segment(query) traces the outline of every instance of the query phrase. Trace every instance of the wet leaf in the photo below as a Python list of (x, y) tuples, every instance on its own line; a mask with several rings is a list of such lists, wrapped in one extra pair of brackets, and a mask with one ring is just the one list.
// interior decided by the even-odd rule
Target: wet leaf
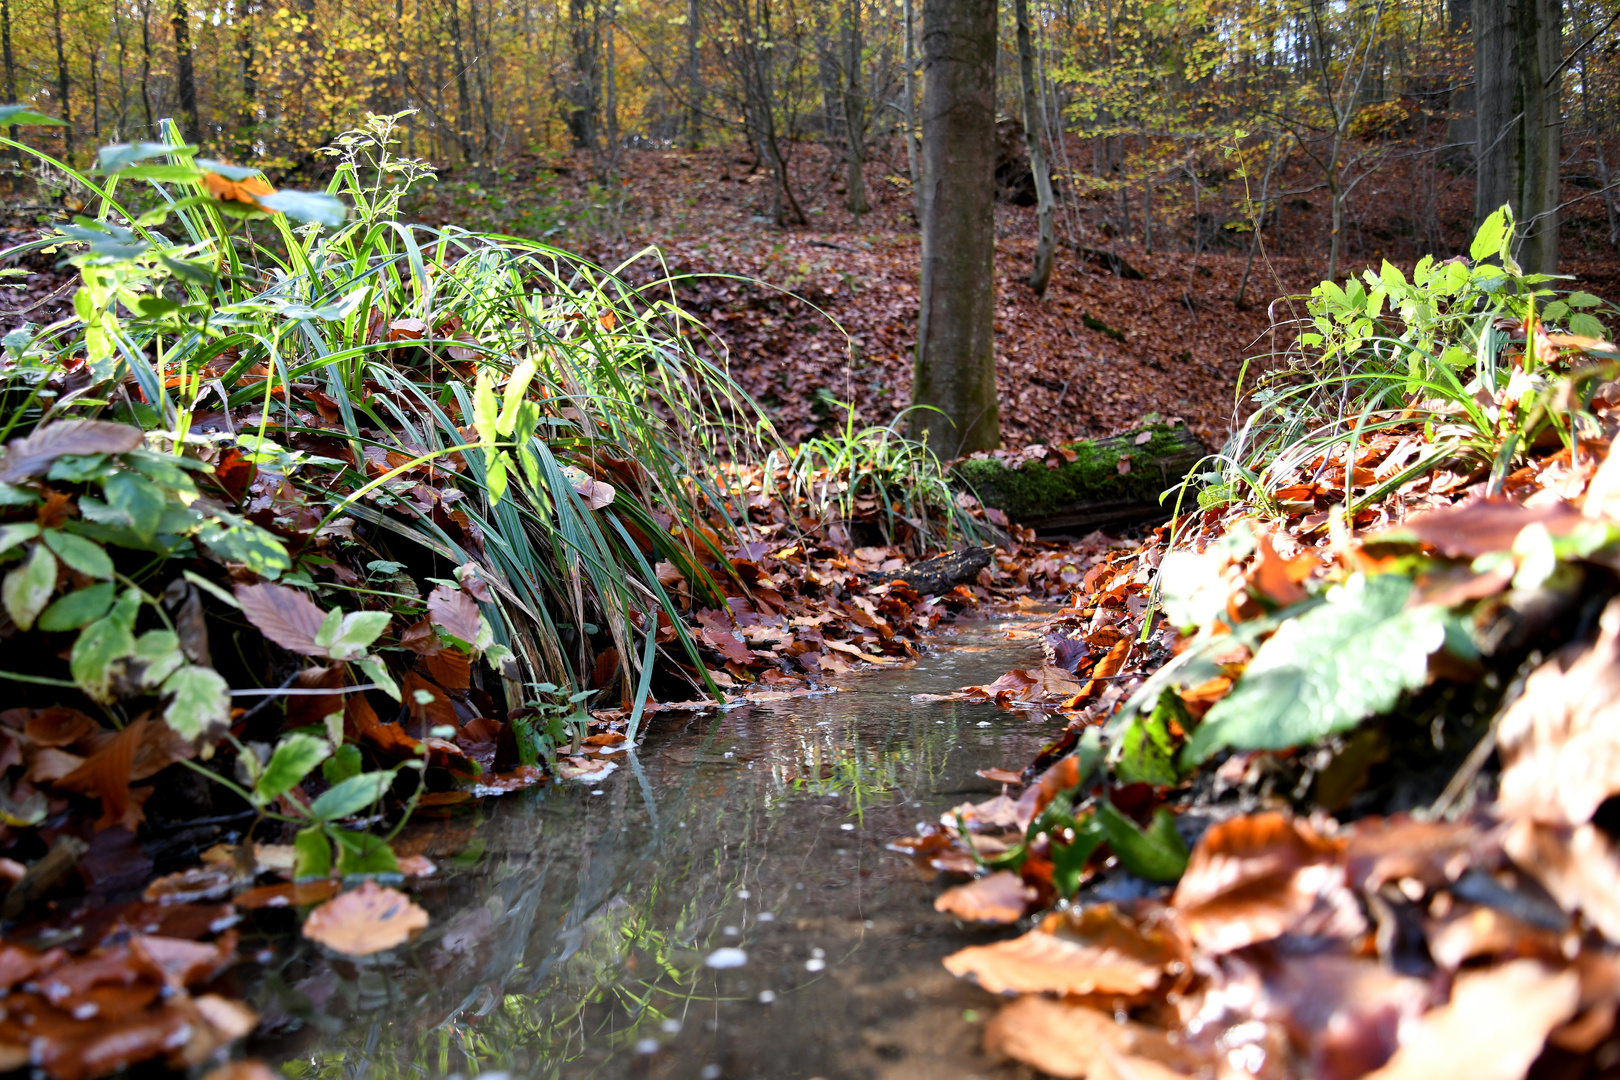
[(242, 910), (255, 910), (263, 908), (304, 907), (323, 902), (338, 894), (342, 887), (338, 881), (323, 878), (310, 881), (286, 882), (262, 886), (241, 893), (232, 898), (232, 904)]
[(35, 620), (47, 605), (56, 586), (58, 570), (57, 560), (43, 544), (36, 543), (23, 563), (8, 572), (0, 586), (0, 598), (8, 615), (18, 628), (25, 631), (31, 629)]
[(1015, 922), (1023, 916), (1037, 896), (1036, 890), (1026, 885), (1018, 875), (1007, 871), (999, 871), (962, 885), (956, 886), (937, 897), (933, 905), (937, 911), (954, 915), (966, 921), (1006, 924)]
[(336, 843), (338, 858), (336, 870), (339, 876), (347, 879), (367, 875), (400, 873), (400, 866), (388, 841), (379, 836), (363, 832), (350, 832), (338, 830), (328, 834)]
[(70, 454), (77, 455), (127, 452), (142, 445), (145, 437), (140, 429), (132, 426), (90, 419), (52, 421), (25, 437), (13, 440), (0, 460), (0, 482), (14, 483), (42, 473), (59, 457)]
[(1158, 988), (1168, 965), (1183, 960), (1183, 954), (1173, 937), (1162, 930), (1145, 930), (1109, 903), (1047, 915), (1039, 928), (1014, 939), (962, 949), (944, 960), (946, 968), (959, 977), (971, 975), (989, 992), (1140, 995)]
[(404, 894), (394, 889), (381, 887), (369, 880), (358, 888), (342, 894), (317, 907), (305, 921), (302, 932), (306, 937), (340, 953), (351, 956), (365, 956), (403, 944), (413, 933), (427, 927), (429, 920), (427, 913)]

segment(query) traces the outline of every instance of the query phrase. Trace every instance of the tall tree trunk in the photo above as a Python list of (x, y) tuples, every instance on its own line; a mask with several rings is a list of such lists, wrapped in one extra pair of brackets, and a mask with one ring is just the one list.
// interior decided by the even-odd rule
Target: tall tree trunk
[(257, 83), (253, 40), (252, 36), (254, 5), (244, 2), (237, 12), (238, 21), (236, 46), (240, 73), (241, 101), (238, 113), (239, 140), (243, 145), (245, 151), (251, 146), (257, 122)]
[(915, 76), (917, 61), (915, 50), (916, 26), (914, 11), (914, 0), (903, 0), (903, 32), (905, 36), (903, 55), (904, 69), (903, 83), (905, 136), (909, 174), (914, 196), (914, 211), (920, 224), (923, 216), (919, 159)]
[(70, 161), (74, 145), (71, 108), (69, 95), (70, 87), (69, 72), (65, 55), (61, 4), (60, 0), (53, 0), (53, 7), (57, 69), (57, 88), (59, 103), (60, 117), (66, 125), (62, 130), (64, 141), (64, 161)]
[[(11, 37), (11, 7), (10, 0), (0, 0), (0, 44), (3, 44), (3, 56), (6, 98), (6, 103), (17, 103), (16, 70)], [(13, 142), (17, 142), (20, 134), (18, 125), (9, 125), (8, 136)], [(21, 168), (21, 152), (14, 148), (12, 152), (13, 162), (16, 167)]]
[(862, 84), (862, 42), (860, 0), (846, 0), (846, 42), (845, 87), (843, 95), (843, 110), (846, 139), (847, 191), (847, 209), (858, 217), (869, 210), (864, 186), (863, 165), (865, 118)]
[(472, 137), (473, 110), (467, 75), (467, 66), (462, 45), (462, 32), (458, 0), (450, 0), (448, 8), (458, 97), (458, 110), (456, 120), (456, 135), (464, 163), (471, 163), (474, 159)]
[(150, 92), (150, 79), (152, 60), (150, 25), (150, 4), (144, 0), (141, 5), (142, 27), (142, 62), (140, 86), (146, 126), (146, 132), (149, 138), (155, 136), (156, 130)]
[(1037, 94), (1035, 72), (1036, 60), (1030, 26), (1027, 0), (1015, 0), (1015, 7), (1022, 90), (1022, 112), (1030, 163), (1037, 195), (1038, 240), (1032, 269), (1026, 280), (1038, 296), (1044, 296), (1051, 277), (1055, 244), (1053, 192), (1042, 140), (1045, 128), (1044, 103)]
[(176, 46), (177, 70), (177, 91), (182, 115), (185, 125), (183, 136), (187, 143), (195, 144), (199, 142), (201, 135), (190, 33), (190, 18), (186, 0), (174, 0), (172, 23)]
[(995, 382), (994, 325), (995, 69), (997, 45), (997, 0), (924, 0), (923, 29), (922, 179), (926, 205), (922, 229), (918, 348), (913, 381), (911, 423), (914, 436), (926, 438), (933, 451), (946, 459), (999, 445), (999, 418)]
[(1475, 0), (1473, 6), (1477, 126), (1475, 223), (1505, 204), (1511, 205), (1522, 231), (1517, 259), (1528, 273), (1554, 273), (1557, 267), (1561, 102), (1561, 80), (1556, 73), (1561, 60), (1561, 0)]
[(597, 113), (600, 96), (600, 66), (598, 62), (598, 16), (594, 0), (569, 0), (573, 79), (569, 94), (568, 125), (575, 150), (596, 150), (598, 141)]
[(101, 141), (100, 97), (101, 92), (100, 50), (94, 43), (86, 42), (86, 49), (90, 78), (92, 127), (93, 143), (98, 146)]
[(699, 0), (688, 0), (687, 13), (687, 61), (686, 65), (687, 105), (686, 141), (689, 151), (698, 149), (701, 137), (701, 105), (699, 57)]

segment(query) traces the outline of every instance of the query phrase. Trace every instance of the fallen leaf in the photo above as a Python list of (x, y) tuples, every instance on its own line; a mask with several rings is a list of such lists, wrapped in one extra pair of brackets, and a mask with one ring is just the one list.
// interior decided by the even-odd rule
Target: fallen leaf
[(1010, 1057), (1051, 1076), (1079, 1080), (1164, 1080), (1199, 1075), (1206, 1064), (1185, 1046), (1174, 1045), (1164, 1033), (1134, 1021), (1118, 1022), (1113, 1015), (1092, 1008), (1028, 995), (1004, 1007), (987, 1023), (982, 1044), (986, 1055)]
[(1581, 524), (1584, 519), (1579, 511), (1563, 503), (1532, 508), (1504, 499), (1477, 499), (1434, 511), (1412, 515), (1393, 529), (1365, 537), (1366, 544), (1412, 539), (1434, 548), (1447, 557), (1471, 559), (1490, 552), (1510, 551), (1519, 532), (1529, 524), (1542, 523), (1553, 536), (1565, 535)]
[(0, 460), (0, 482), (15, 483), (43, 472), (59, 457), (66, 455), (113, 454), (131, 451), (144, 444), (144, 434), (138, 427), (92, 419), (70, 419), (51, 422), (22, 438), (12, 440)]
[(1579, 979), (1574, 971), (1553, 971), (1535, 960), (1515, 960), (1497, 967), (1459, 975), (1449, 1003), (1430, 1011), (1403, 1033), (1401, 1046), (1385, 1066), (1369, 1075), (1367, 1080), (1430, 1080), (1444, 1076), (1466, 1077), (1470, 1080), (1521, 1080), (1542, 1051), (1548, 1033), (1575, 1013), (1579, 995)]
[(465, 591), (438, 584), (430, 593), (427, 601), (431, 620), (438, 628), (469, 645), (473, 644), (479, 636), (480, 614), (476, 601)]
[(333, 880), (319, 878), (301, 882), (287, 882), (263, 886), (248, 890), (235, 896), (232, 901), (235, 906), (244, 910), (297, 906), (301, 907), (323, 902), (332, 898), (341, 890), (341, 884)]
[(1026, 885), (1018, 875), (1007, 871), (999, 871), (968, 883), (952, 887), (935, 899), (934, 906), (937, 911), (954, 915), (967, 921), (1004, 924), (1016, 922), (1025, 912), (1038, 895), (1035, 889)]
[(1157, 989), (1169, 965), (1184, 961), (1183, 949), (1163, 929), (1145, 929), (1107, 903), (1050, 914), (1038, 928), (1015, 939), (962, 949), (944, 960), (947, 969), (959, 977), (972, 976), (989, 992), (1140, 995)]
[(369, 955), (404, 943), (413, 933), (426, 927), (429, 922), (428, 914), (403, 893), (393, 889), (381, 887), (369, 879), (359, 887), (329, 900), (312, 911), (302, 927), (304, 936), (338, 952), (351, 956)]
[(249, 586), (237, 585), (234, 592), (244, 614), (253, 625), (270, 640), (292, 652), (313, 656), (326, 656), (326, 648), (316, 644), (316, 637), (327, 614), (302, 591), (270, 583)]

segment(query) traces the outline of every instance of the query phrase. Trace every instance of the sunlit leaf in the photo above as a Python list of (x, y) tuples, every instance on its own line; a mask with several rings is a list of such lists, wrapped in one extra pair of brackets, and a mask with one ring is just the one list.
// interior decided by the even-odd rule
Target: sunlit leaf
[(229, 684), (212, 668), (189, 664), (178, 669), (163, 683), (162, 692), (173, 697), (164, 714), (169, 726), (185, 738), (194, 738), (212, 728), (227, 726), (230, 718)]

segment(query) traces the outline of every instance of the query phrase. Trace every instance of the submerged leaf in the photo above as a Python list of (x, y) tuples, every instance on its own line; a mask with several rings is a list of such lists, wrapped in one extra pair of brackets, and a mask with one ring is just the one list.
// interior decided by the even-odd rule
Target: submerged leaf
[(329, 900), (311, 912), (303, 927), (304, 936), (342, 954), (353, 956), (365, 956), (402, 944), (415, 932), (425, 928), (429, 922), (428, 914), (403, 893), (390, 888), (383, 888), (368, 880), (359, 887)]

